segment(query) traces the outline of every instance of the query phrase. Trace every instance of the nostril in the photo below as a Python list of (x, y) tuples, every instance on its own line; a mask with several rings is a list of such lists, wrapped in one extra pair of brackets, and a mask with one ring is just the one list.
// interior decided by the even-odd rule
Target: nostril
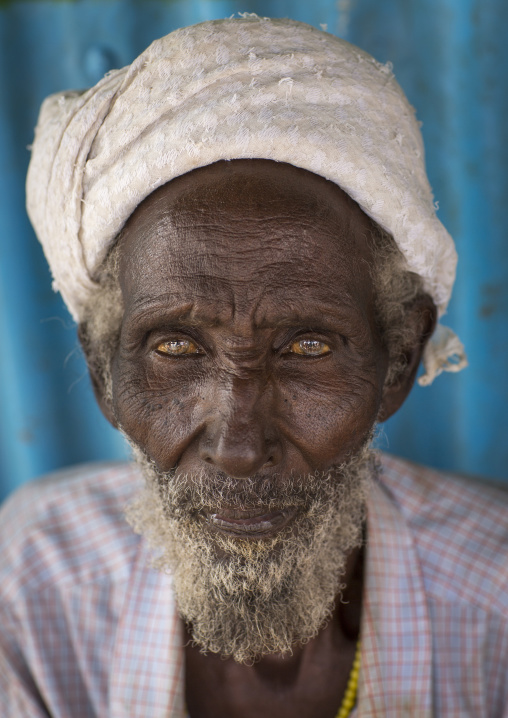
[(280, 449), (277, 442), (268, 440), (263, 436), (261, 431), (254, 431), (251, 426), (240, 426), (213, 426), (207, 434), (202, 435), (199, 448), (200, 459), (203, 463), (216, 467), (231, 477), (244, 478), (250, 476), (263, 467), (272, 467), (278, 464), (280, 460)]

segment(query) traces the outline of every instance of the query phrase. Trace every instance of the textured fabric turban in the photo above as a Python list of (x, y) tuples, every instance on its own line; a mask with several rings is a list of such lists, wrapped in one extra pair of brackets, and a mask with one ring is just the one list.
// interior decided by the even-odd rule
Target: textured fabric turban
[[(408, 269), (421, 275), (442, 316), (448, 303), (455, 275), (456, 255), (452, 239), (436, 217), (432, 194), (426, 175), (421, 134), (412, 109), (389, 68), (343, 40), (302, 23), (286, 20), (273, 20), (245, 14), (241, 18), (208, 22), (176, 31), (152, 43), (130, 66), (110, 72), (94, 87), (83, 92), (65, 92), (48, 97), (41, 107), (27, 180), (27, 208), (52, 270), (55, 289), (60, 291), (74, 319), (79, 322), (88, 299), (97, 288), (96, 273), (126, 221), (141, 201), (159, 186), (191, 170), (223, 159), (262, 158), (289, 163), (332, 180), (347, 192), (371, 218), (392, 235), (407, 261)], [(426, 353), (424, 384), (444, 369), (459, 370), (465, 363), (462, 346), (451, 330), (440, 328)]]

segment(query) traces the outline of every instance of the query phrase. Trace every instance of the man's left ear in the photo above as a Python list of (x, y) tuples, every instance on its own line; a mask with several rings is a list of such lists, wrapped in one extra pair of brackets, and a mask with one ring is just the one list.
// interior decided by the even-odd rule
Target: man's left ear
[(380, 411), (378, 415), (378, 421), (383, 422), (392, 416), (402, 405), (409, 394), (415, 379), (425, 347), (435, 328), (437, 320), (437, 309), (431, 297), (427, 293), (417, 297), (413, 304), (407, 311), (405, 321), (407, 327), (412, 327), (414, 340), (412, 344), (404, 353), (405, 365), (402, 371), (388, 384), (384, 386)]

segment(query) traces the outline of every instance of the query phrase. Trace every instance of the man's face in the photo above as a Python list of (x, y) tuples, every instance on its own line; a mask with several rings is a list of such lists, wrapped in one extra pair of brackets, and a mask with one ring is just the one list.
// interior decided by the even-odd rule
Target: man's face
[(119, 348), (113, 363), (113, 404), (117, 421), (138, 451), (140, 462), (154, 490), (138, 506), (133, 522), (165, 549), (162, 564), (172, 568), (180, 611), (191, 624), (195, 638), (206, 648), (247, 661), (267, 652), (288, 650), (293, 643), (314, 636), (332, 608), (348, 552), (360, 543), (369, 459), (366, 449), (380, 407), (387, 360), (375, 322), (369, 219), (340, 189), (319, 177), (287, 165), (252, 160), (218, 164), (190, 173), (155, 192), (132, 215), (121, 238), (120, 279), (125, 308)]
[(371, 278), (370, 221), (338, 187), (309, 172), (267, 161), (238, 161), (210, 166), (181, 177), (150, 196), (133, 214), (122, 239), (120, 274), (125, 310), (119, 350), (113, 368), (115, 414), (123, 429), (164, 472), (176, 467), (178, 474), (213, 469), (237, 478), (312, 473), (342, 462), (359, 450), (379, 411), (387, 362), (375, 324), (373, 284)]

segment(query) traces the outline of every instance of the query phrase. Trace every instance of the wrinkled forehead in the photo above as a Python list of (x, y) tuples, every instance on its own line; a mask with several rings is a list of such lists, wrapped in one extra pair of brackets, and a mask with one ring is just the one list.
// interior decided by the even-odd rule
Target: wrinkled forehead
[(190, 301), (194, 307), (222, 303), (226, 314), (243, 306), (245, 314), (264, 314), (265, 303), (280, 303), (293, 311), (295, 306), (368, 306), (373, 293), (371, 269), (373, 263), (371, 241), (374, 225), (353, 200), (336, 185), (312, 173), (285, 164), (262, 160), (240, 160), (219, 163), (191, 172), (158, 189), (139, 206), (128, 222), (120, 239), (120, 276), (126, 307), (143, 307), (153, 301), (185, 304)]
[[(371, 236), (377, 229), (374, 223), (348, 194), (335, 184), (314, 173), (283, 163), (261, 159), (221, 161), (182, 175), (156, 190), (141, 203), (130, 217), (121, 234), (121, 253), (124, 258), (141, 260), (145, 253), (147, 236), (159, 236), (176, 231), (181, 235), (181, 252), (185, 257), (187, 246), (185, 239), (199, 231), (203, 223), (215, 227), (215, 238), (226, 237), (231, 226), (245, 236), (254, 231), (263, 236), (263, 228), (272, 236), (283, 238), (298, 228), (310, 245), (320, 233), (338, 242), (346, 236), (356, 239), (341, 247), (342, 252), (355, 252), (358, 243), (367, 246)], [(237, 251), (242, 252), (241, 235)]]

